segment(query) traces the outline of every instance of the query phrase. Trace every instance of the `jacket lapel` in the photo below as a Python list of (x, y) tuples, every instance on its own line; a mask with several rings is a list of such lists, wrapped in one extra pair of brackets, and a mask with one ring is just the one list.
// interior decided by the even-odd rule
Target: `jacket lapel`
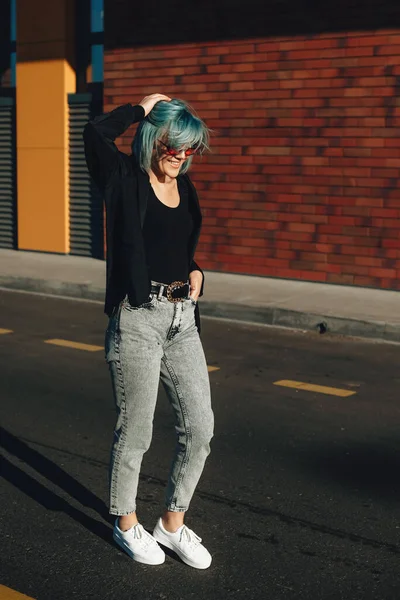
[(140, 224), (142, 230), (143, 228), (144, 222), (147, 208), (148, 196), (150, 188), (150, 184), (148, 175), (142, 171), (138, 170), (137, 178), (138, 192), (138, 203), (140, 219)]
[(200, 207), (197, 193), (195, 188), (188, 175), (186, 175), (186, 174), (182, 176), (186, 181), (188, 185), (189, 189), (189, 194), (195, 208), (197, 221), (196, 226), (200, 228), (202, 220), (202, 216)]
[(194, 208), (194, 229), (193, 234), (191, 238), (189, 249), (189, 264), (193, 260), (196, 249), (200, 235), (202, 220), (202, 216), (197, 193), (195, 188), (188, 175), (184, 174), (183, 177), (187, 183), (189, 191), (189, 198)]

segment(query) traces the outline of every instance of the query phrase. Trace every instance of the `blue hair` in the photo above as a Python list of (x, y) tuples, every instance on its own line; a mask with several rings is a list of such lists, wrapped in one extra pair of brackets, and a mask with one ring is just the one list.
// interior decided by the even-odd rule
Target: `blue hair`
[[(179, 99), (173, 99), (169, 101), (161, 101), (157, 103), (138, 127), (132, 143), (132, 151), (142, 170), (148, 172), (151, 167), (152, 155), (156, 140), (160, 139), (168, 145), (176, 149), (187, 148), (196, 148), (200, 154), (209, 149), (209, 130), (203, 121), (198, 117), (187, 103)], [(190, 167), (194, 156), (190, 156), (185, 161), (180, 170), (180, 174), (185, 173)]]

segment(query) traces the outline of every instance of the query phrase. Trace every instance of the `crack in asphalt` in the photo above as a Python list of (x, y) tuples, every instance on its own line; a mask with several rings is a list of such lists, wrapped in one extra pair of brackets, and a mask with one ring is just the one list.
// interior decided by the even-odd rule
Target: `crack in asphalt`
[[(390, 552), (396, 555), (400, 555), (400, 546), (387, 542), (381, 542), (377, 540), (356, 534), (340, 529), (327, 526), (305, 519), (288, 515), (279, 511), (264, 507), (256, 506), (246, 502), (234, 500), (197, 489), (196, 494), (198, 497), (206, 501), (227, 506), (233, 509), (243, 509), (251, 513), (266, 517), (273, 517), (288, 525), (295, 525), (313, 531), (357, 543), (377, 549), (382, 549)], [(52, 450), (74, 458), (91, 465), (103, 468), (108, 468), (108, 463), (100, 460), (85, 456), (36, 441), (21, 436), (19, 439), (34, 445)], [(160, 478), (141, 473), (140, 480), (154, 485), (165, 487), (167, 482)]]

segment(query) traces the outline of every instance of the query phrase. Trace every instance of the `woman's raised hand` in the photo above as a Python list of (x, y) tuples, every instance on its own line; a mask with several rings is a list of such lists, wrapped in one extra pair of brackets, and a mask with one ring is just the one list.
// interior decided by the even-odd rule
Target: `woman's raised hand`
[(139, 104), (144, 108), (145, 112), (145, 116), (147, 116), (157, 102), (162, 101), (169, 101), (172, 99), (171, 98), (163, 94), (157, 93), (155, 93), (150, 95), (143, 98)]

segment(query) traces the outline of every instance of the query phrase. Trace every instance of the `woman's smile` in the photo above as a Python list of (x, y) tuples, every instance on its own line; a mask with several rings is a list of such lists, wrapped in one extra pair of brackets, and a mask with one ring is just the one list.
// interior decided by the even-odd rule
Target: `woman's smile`
[(172, 160), (174, 159), (168, 159), (168, 163), (171, 164), (172, 167), (176, 168), (180, 168), (182, 161)]

